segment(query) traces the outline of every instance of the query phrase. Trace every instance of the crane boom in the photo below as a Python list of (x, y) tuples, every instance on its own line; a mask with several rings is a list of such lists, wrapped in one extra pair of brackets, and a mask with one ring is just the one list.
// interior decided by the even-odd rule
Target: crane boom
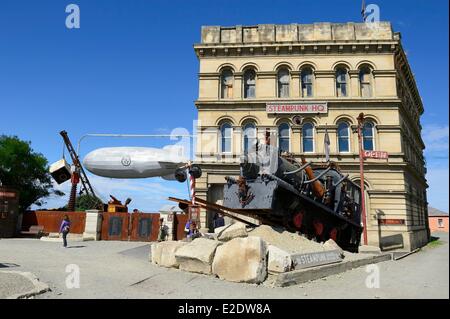
[(79, 174), (79, 177), (81, 181), (82, 185), (83, 188), (86, 193), (87, 194), (93, 196), (95, 199), (96, 197), (95, 193), (80, 162), (77, 154), (75, 151), (66, 131), (64, 130), (60, 132), (61, 137), (62, 136), (67, 149), (71, 157), (74, 166), (75, 166), (76, 170)]

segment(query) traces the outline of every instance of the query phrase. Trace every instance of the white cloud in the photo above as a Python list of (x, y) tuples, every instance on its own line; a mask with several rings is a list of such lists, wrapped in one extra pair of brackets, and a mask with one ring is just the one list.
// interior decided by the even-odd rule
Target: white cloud
[(423, 128), (422, 135), (426, 147), (425, 152), (444, 151), (449, 151), (449, 126), (439, 125), (434, 124), (432, 125), (428, 125)]

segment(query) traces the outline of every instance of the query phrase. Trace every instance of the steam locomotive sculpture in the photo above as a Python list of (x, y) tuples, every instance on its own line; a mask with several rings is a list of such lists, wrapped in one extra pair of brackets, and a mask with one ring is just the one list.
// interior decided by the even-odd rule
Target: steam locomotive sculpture
[(269, 145), (260, 145), (252, 154), (241, 157), (240, 169), (241, 173), (238, 178), (226, 177), (227, 182), (224, 188), (223, 206), (247, 216), (253, 216), (265, 224), (283, 226), (292, 231), (297, 231), (314, 240), (321, 242), (331, 238), (342, 248), (349, 251), (357, 251), (363, 229), (360, 222), (361, 214), (360, 208), (361, 190), (357, 185), (348, 179), (348, 175), (343, 175), (334, 163), (314, 167), (303, 159), (300, 163), (291, 156), (279, 154), (278, 150)]

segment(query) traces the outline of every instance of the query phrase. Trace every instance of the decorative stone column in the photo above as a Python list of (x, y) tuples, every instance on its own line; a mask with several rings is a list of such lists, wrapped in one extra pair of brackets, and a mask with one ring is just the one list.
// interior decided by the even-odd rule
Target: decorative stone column
[(86, 210), (85, 229), (84, 228), (83, 238), (84, 240), (88, 239), (93, 240), (100, 240), (101, 229), (102, 223), (102, 215), (99, 210)]

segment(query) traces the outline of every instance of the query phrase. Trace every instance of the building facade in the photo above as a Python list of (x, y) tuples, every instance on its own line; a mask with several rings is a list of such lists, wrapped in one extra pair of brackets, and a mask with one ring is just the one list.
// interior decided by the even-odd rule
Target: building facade
[(428, 207), (428, 211), (429, 223), (430, 232), (449, 232), (449, 214), (434, 208), (430, 207)]
[[(209, 201), (220, 203), (223, 197), (224, 176), (239, 176), (239, 158), (257, 140), (264, 142), (266, 131), (270, 131), (272, 143), (297, 157), (303, 156), (314, 163), (324, 163), (324, 138), (327, 131), (330, 142), (330, 159), (338, 164), (343, 172), (348, 173), (356, 183), (359, 179), (359, 154), (357, 131), (357, 117), (362, 111), (365, 115), (363, 144), (366, 151), (383, 151), (388, 153), (388, 159), (365, 159), (365, 186), (368, 244), (382, 247), (412, 249), (424, 245), (428, 239), (428, 226), (425, 171), (425, 163), (423, 155), (424, 144), (421, 138), (420, 116), (424, 110), (415, 81), (402, 46), (400, 34), (393, 32), (390, 22), (333, 24), (328, 23), (243, 26), (228, 27), (212, 26), (202, 27), (201, 43), (195, 44), (194, 49), (199, 61), (199, 94), (195, 104), (198, 110), (196, 161), (202, 165), (203, 175), (196, 183), (196, 195)], [(210, 227), (213, 214), (203, 210), (201, 214), (202, 227)]]

